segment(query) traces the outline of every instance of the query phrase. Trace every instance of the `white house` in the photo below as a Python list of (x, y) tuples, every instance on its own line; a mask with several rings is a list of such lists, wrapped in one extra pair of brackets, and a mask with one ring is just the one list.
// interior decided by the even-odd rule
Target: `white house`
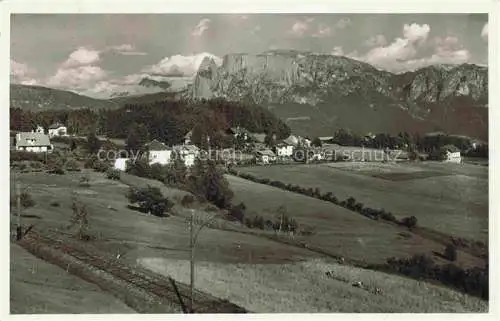
[(67, 127), (64, 125), (60, 123), (55, 123), (48, 127), (48, 134), (50, 138), (57, 136), (67, 136)]
[(48, 136), (44, 134), (32, 132), (21, 132), (16, 134), (16, 151), (41, 152), (52, 152), (54, 146), (50, 142), (50, 140)]
[(290, 135), (290, 136), (286, 138), (283, 142), (289, 145), (296, 146), (299, 144), (299, 140), (296, 136), (292, 135)]
[(291, 157), (293, 154), (294, 147), (291, 145), (281, 143), (283, 144), (277, 144), (274, 149), (274, 151), (278, 157)]
[(256, 156), (257, 160), (258, 163), (267, 164), (276, 161), (276, 156), (271, 150), (267, 149), (263, 149), (256, 152)]
[(127, 161), (129, 161), (129, 159), (127, 158), (117, 158), (115, 159), (114, 168), (122, 171), (126, 171), (127, 165)]
[(447, 151), (446, 154), (446, 161), (449, 162), (457, 163), (461, 163), (462, 159), (461, 157), (461, 153), (459, 152), (453, 152)]
[(39, 125), (37, 125), (37, 127), (35, 131), (33, 131), (33, 132), (41, 134), (45, 134), (45, 132), (44, 127), (43, 127)]
[(172, 156), (172, 149), (163, 143), (155, 139), (146, 145), (148, 149), (148, 161), (150, 165), (154, 164), (158, 164), (165, 165), (170, 163)]
[(461, 154), (459, 149), (453, 145), (447, 145), (442, 148), (442, 150), (444, 153), (445, 158), (444, 159), (445, 162), (457, 163), (461, 163), (462, 159)]
[(184, 144), (188, 145), (192, 143), (192, 138), (193, 130), (190, 130), (184, 137)]

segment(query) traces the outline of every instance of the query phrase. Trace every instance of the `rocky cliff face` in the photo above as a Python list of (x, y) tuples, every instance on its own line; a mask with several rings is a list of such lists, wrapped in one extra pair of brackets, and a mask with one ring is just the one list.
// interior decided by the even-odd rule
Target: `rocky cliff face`
[(442, 65), (426, 67), (419, 70), (398, 75), (379, 70), (366, 63), (345, 57), (292, 51), (270, 51), (258, 55), (240, 54), (230, 54), (225, 56), (220, 67), (208, 58), (202, 64), (189, 93), (190, 97), (199, 98), (222, 97), (233, 100), (244, 100), (268, 106), (281, 106), (289, 104), (302, 105), (306, 108), (342, 108), (339, 112), (345, 114), (345, 110), (350, 108), (358, 113), (368, 110), (395, 108), (406, 111), (413, 119), (424, 120), (432, 116), (437, 105), (449, 107), (458, 99), (467, 98), (469, 108), (487, 107), (488, 87), (488, 68), (467, 64), (456, 66)]

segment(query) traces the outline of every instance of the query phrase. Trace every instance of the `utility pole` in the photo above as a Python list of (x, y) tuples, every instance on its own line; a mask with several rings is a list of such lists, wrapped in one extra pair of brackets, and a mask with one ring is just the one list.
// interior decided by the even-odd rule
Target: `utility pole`
[(190, 230), (190, 313), (193, 313), (194, 299), (194, 245), (194, 211), (195, 210), (191, 209)]
[(16, 238), (18, 241), (21, 240), (22, 236), (21, 215), (21, 186), (18, 175), (17, 174), (15, 179), (16, 181), (15, 186), (16, 184), (16, 195), (17, 215), (16, 234)]
[(213, 216), (206, 220), (197, 228), (196, 232), (194, 231), (195, 209), (190, 209), (191, 213), (189, 222), (190, 238), (190, 313), (194, 313), (194, 293), (195, 271), (195, 263), (194, 258), (195, 252), (195, 248), (198, 236), (203, 229), (216, 219), (216, 216)]

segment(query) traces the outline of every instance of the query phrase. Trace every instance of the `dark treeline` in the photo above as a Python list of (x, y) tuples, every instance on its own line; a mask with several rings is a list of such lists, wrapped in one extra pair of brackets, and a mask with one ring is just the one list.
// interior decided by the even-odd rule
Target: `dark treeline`
[(127, 138), (129, 132), (138, 128), (145, 128), (150, 139), (158, 139), (169, 144), (177, 144), (184, 141), (184, 136), (193, 129), (192, 142), (203, 147), (209, 135), (211, 145), (217, 147), (230, 147), (231, 141), (224, 133), (227, 128), (240, 126), (256, 133), (276, 134), (277, 138), (287, 138), (290, 134), (290, 129), (270, 111), (260, 106), (238, 102), (232, 102), (221, 99), (213, 99), (211, 100), (172, 100), (141, 104), (127, 105), (117, 110), (103, 110), (95, 111), (87, 109), (60, 111), (54, 111), (50, 110), (38, 112), (25, 111), (20, 109), (10, 109), (10, 130), (30, 131), (40, 125), (46, 127), (55, 122), (62, 122), (67, 126), (70, 133), (77, 135), (87, 135), (91, 133), (116, 138)]
[(355, 146), (382, 149), (386, 148), (391, 149), (405, 149), (409, 151), (418, 151), (428, 153), (434, 152), (447, 145), (453, 145), (463, 152), (469, 152), (471, 156), (488, 157), (488, 149), (487, 145), (480, 145), (473, 151), (471, 138), (463, 136), (451, 135), (440, 133), (425, 135), (415, 133), (411, 134), (407, 132), (402, 132), (397, 135), (392, 135), (385, 133), (379, 133), (371, 137), (367, 136), (363, 136), (356, 134), (344, 129), (340, 129), (335, 132), (332, 142), (344, 146)]

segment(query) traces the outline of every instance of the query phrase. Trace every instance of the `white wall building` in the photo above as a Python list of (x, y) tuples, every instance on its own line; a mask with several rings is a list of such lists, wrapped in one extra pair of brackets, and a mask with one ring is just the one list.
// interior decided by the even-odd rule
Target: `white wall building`
[(68, 136), (67, 129), (68, 128), (64, 125), (60, 123), (56, 123), (49, 126), (48, 130), (48, 134), (50, 138), (57, 136)]
[(16, 134), (16, 151), (39, 152), (52, 152), (54, 146), (50, 143), (50, 139), (47, 135), (33, 132), (22, 132)]
[(155, 164), (165, 165), (171, 163), (172, 153), (172, 149), (167, 146), (163, 143), (156, 140), (154, 140), (147, 145), (148, 149), (148, 161), (150, 165)]
[(291, 157), (293, 154), (294, 147), (291, 145), (284, 144), (280, 144), (275, 147), (275, 152), (278, 157)]
[(122, 171), (126, 171), (127, 165), (127, 161), (129, 161), (129, 159), (127, 158), (117, 158), (116, 160), (115, 158), (114, 168)]
[(453, 152), (447, 151), (446, 154), (446, 160), (444, 161), (448, 162), (457, 163), (461, 163), (462, 161), (461, 153), (459, 152)]

